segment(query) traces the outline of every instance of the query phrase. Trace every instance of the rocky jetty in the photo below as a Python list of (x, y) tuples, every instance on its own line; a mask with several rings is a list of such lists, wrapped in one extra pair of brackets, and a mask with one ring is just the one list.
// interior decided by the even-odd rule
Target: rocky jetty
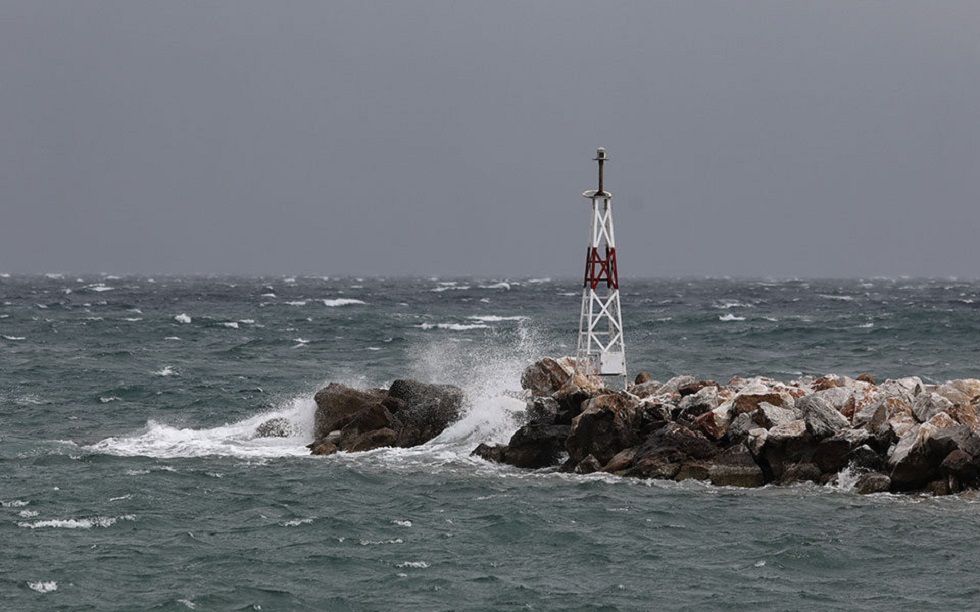
[(459, 418), (464, 398), (462, 390), (456, 386), (430, 384), (399, 378), (387, 389), (358, 390), (335, 382), (317, 392), (314, 398), (317, 405), (314, 421), (314, 441), (310, 447), (314, 455), (328, 455), (338, 451), (365, 451), (383, 447), (412, 447), (428, 442)]
[(545, 358), (528, 367), (521, 380), (528, 397), (525, 423), (505, 445), (481, 445), (473, 453), (485, 459), (525, 468), (559, 466), (562, 471), (585, 473), (600, 471), (628, 477), (709, 481), (715, 485), (753, 487), (767, 484), (830, 483), (846, 470), (860, 493), (926, 491), (940, 496), (980, 487), (980, 379), (966, 379), (929, 386), (916, 376), (877, 383), (868, 375), (852, 378), (845, 376), (804, 377), (786, 383), (764, 377), (732, 379), (725, 384), (681, 375), (661, 384), (644, 372), (627, 391), (617, 392), (573, 373), (571, 361)]

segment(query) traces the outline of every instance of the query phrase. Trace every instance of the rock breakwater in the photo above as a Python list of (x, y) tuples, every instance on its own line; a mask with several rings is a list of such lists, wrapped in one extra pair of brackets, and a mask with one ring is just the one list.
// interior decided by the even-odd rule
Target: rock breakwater
[(526, 368), (521, 383), (528, 394), (526, 420), (506, 445), (480, 445), (473, 453), (488, 460), (530, 469), (556, 466), (567, 472), (588, 473), (599, 471), (629, 477), (681, 480), (694, 478), (722, 486), (754, 487), (769, 484), (785, 485), (808, 481), (825, 484), (836, 480), (844, 470), (855, 479), (857, 492), (929, 492), (940, 496), (980, 487), (980, 379), (962, 379), (931, 386), (915, 376), (877, 383), (867, 374), (856, 378), (831, 374), (783, 382), (766, 377), (734, 378), (724, 384), (682, 375), (661, 383), (642, 373), (627, 391), (616, 392), (572, 372), (571, 361), (545, 358)]

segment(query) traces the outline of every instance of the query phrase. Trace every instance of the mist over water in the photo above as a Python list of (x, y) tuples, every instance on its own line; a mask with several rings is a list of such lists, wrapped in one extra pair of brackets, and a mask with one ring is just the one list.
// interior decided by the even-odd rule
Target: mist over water
[[(505, 442), (520, 424), (523, 402), (515, 398), (523, 368), (539, 356), (574, 353), (580, 288), (576, 281), (538, 279), (165, 278), (0, 276), (0, 459), (2, 463), (0, 588), (14, 609), (412, 609), (423, 610), (725, 608), (930, 609), (973, 606), (980, 596), (970, 573), (980, 559), (970, 535), (980, 526), (974, 499), (854, 495), (844, 473), (835, 487), (804, 486), (741, 491), (688, 482), (682, 484), (515, 470), (468, 456), (480, 442)], [(732, 375), (871, 374), (879, 379), (915, 374), (930, 382), (976, 375), (980, 282), (904, 279), (836, 280), (624, 280), (622, 301), (630, 373), (645, 369), (661, 380), (682, 372), (726, 382)], [(311, 457), (313, 393), (332, 380), (359, 387), (384, 386), (401, 377), (460, 385), (469, 399), (461, 419), (424, 447)], [(255, 427), (273, 417), (291, 424), (286, 438), (258, 438)]]

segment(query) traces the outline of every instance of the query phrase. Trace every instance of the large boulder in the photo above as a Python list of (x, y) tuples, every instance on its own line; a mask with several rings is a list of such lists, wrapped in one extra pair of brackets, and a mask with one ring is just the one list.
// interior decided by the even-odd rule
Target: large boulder
[(591, 454), (603, 465), (621, 450), (636, 445), (639, 441), (639, 434), (643, 417), (643, 408), (635, 396), (625, 393), (600, 395), (587, 401), (582, 412), (572, 422), (572, 426), (566, 444), (571, 464), (576, 464)]
[(464, 398), (462, 390), (452, 385), (435, 385), (412, 380), (402, 379), (394, 381), (390, 389), (357, 390), (334, 382), (317, 392), (314, 399), (318, 406), (313, 420), (315, 441), (311, 446), (315, 454), (329, 454), (337, 450), (360, 451), (387, 446), (409, 447), (425, 443), (437, 436), (450, 424), (458, 419)]
[(818, 440), (835, 435), (838, 431), (848, 428), (850, 424), (846, 418), (838, 411), (833, 406), (827, 399), (813, 395), (802, 397), (795, 405), (801, 412), (808, 431), (813, 438)]
[(436, 437), (449, 425), (459, 419), (465, 396), (460, 388), (452, 385), (430, 384), (408, 379), (400, 379), (393, 382), (388, 392), (388, 397), (398, 401), (398, 407), (394, 415), (398, 422), (398, 446), (409, 447), (420, 445)]
[(545, 357), (527, 367), (522, 374), (521, 381), (522, 388), (528, 390), (535, 396), (549, 396), (555, 393), (572, 376), (573, 372), (568, 366), (550, 357)]
[(388, 394), (384, 389), (374, 389), (365, 391), (356, 389), (337, 383), (332, 383), (316, 393), (314, 399), (317, 406), (314, 419), (314, 438), (319, 439), (325, 437), (332, 431), (341, 429), (348, 424), (358, 412), (371, 405), (380, 404)]
[(565, 450), (565, 443), (571, 430), (571, 426), (537, 421), (533, 421), (519, 429), (511, 438), (503, 454), (502, 462), (518, 467), (534, 469), (546, 467), (558, 464), (559, 458)]
[(953, 403), (949, 400), (937, 393), (932, 392), (924, 393), (918, 395), (915, 399), (911, 408), (913, 414), (918, 421), (924, 423), (940, 412), (946, 412), (953, 407)]

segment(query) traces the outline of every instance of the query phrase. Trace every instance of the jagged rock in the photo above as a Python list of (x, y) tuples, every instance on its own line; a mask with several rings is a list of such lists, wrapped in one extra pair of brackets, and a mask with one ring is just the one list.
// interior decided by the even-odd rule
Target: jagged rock
[(715, 409), (718, 405), (718, 390), (717, 386), (705, 386), (695, 392), (687, 395), (683, 397), (678, 404), (679, 414), (679, 418), (692, 421), (697, 417), (704, 413)]
[(341, 429), (361, 410), (371, 404), (380, 404), (387, 394), (385, 390), (376, 390), (362, 391), (337, 383), (331, 384), (317, 392), (314, 397), (317, 407), (314, 419), (314, 436), (317, 440), (327, 435), (330, 431)]
[(268, 438), (273, 437), (282, 438), (291, 436), (293, 433), (293, 428), (291, 422), (287, 419), (283, 417), (276, 417), (268, 420), (260, 424), (256, 429), (255, 436), (262, 438)]
[(912, 404), (912, 413), (919, 422), (925, 422), (929, 420), (938, 413), (947, 411), (953, 407), (953, 404), (946, 398), (934, 392), (923, 392), (918, 395)]
[(607, 463), (615, 454), (624, 449), (636, 445), (639, 441), (638, 435), (643, 415), (643, 408), (638, 400), (626, 393), (599, 395), (587, 401), (581, 414), (574, 418), (566, 445), (571, 461), (578, 463), (591, 453), (603, 464)]
[(960, 379), (958, 380), (948, 381), (936, 388), (935, 393), (939, 394), (954, 404), (969, 405), (971, 401), (980, 396), (980, 380), (976, 379)]
[(857, 380), (868, 383), (871, 385), (875, 385), (876, 383), (874, 378), (868, 373), (863, 373), (857, 377)]
[(849, 423), (846, 418), (831, 405), (826, 399), (812, 395), (801, 398), (797, 403), (797, 407), (801, 410), (807, 430), (814, 439), (818, 440), (832, 436), (841, 430), (849, 427)]
[(769, 430), (767, 434), (764, 447), (758, 457), (758, 463), (763, 470), (767, 480), (782, 481), (787, 469), (797, 464), (804, 463), (812, 463), (812, 458), (817, 444), (809, 433), (803, 420), (796, 420), (788, 423), (776, 426)]
[(911, 420), (912, 416), (911, 405), (898, 397), (886, 397), (869, 407), (867, 411), (863, 411), (857, 415), (859, 419), (870, 410), (871, 414), (865, 421), (870, 431), (877, 431), (885, 425), (893, 418), (900, 415), (908, 416)]
[(740, 413), (732, 419), (731, 423), (728, 428), (726, 435), (728, 439), (733, 442), (741, 442), (745, 440), (749, 431), (757, 426), (749, 413)]
[(897, 490), (909, 490), (921, 488), (938, 476), (939, 462), (932, 460), (928, 440), (939, 430), (929, 422), (913, 426), (899, 441), (889, 454), (887, 463), (892, 481), (892, 486)]
[(953, 404), (954, 406), (946, 411), (954, 420), (970, 428), (971, 431), (975, 433), (980, 432), (980, 420), (973, 406), (969, 404)]
[(571, 368), (550, 357), (545, 357), (527, 367), (521, 375), (521, 385), (523, 389), (528, 390), (535, 396), (548, 396), (554, 393), (572, 376), (573, 372)]
[(682, 464), (709, 459), (718, 453), (718, 448), (701, 434), (680, 424), (671, 422), (656, 431), (633, 453), (632, 468), (628, 471), (628, 475), (648, 478), (669, 479), (674, 478), (678, 473)]
[(338, 447), (335, 443), (329, 442), (316, 444), (311, 445), (311, 454), (315, 455), (324, 456), (330, 455), (339, 451)]
[(809, 397), (817, 397), (827, 401), (833, 408), (839, 412), (843, 410), (848, 403), (854, 396), (854, 390), (850, 388), (839, 386), (815, 392)]
[(709, 478), (713, 485), (720, 486), (755, 487), (764, 485), (764, 476), (761, 468), (757, 465), (747, 447), (743, 444), (739, 444), (724, 451), (712, 460), (709, 469)]
[(887, 475), (875, 472), (869, 472), (861, 475), (858, 479), (854, 486), (855, 492), (863, 495), (886, 492), (890, 491), (891, 485), (891, 478)]
[(600, 392), (589, 380), (577, 374), (569, 378), (551, 397), (558, 403), (558, 413), (557, 422), (564, 424), (571, 424), (572, 420), (581, 413), (585, 402), (595, 396)]
[(797, 419), (797, 416), (794, 411), (775, 406), (766, 402), (762, 402), (756, 410), (750, 414), (754, 423), (761, 427), (768, 429), (780, 425), (785, 424)]
[(714, 411), (710, 411), (700, 415), (694, 419), (694, 425), (696, 429), (700, 431), (708, 438), (714, 440), (719, 440), (727, 433), (727, 429), (720, 426), (718, 417)]
[(747, 447), (754, 457), (760, 455), (766, 442), (768, 434), (768, 430), (762, 427), (758, 427), (756, 428), (750, 429), (747, 435), (746, 444)]
[(634, 385), (639, 385), (653, 381), (652, 375), (648, 371), (643, 371), (638, 373), (634, 380)]
[(679, 393), (679, 388), (698, 382), (694, 377), (687, 375), (681, 375), (670, 379), (655, 393), (658, 395), (669, 395)]

